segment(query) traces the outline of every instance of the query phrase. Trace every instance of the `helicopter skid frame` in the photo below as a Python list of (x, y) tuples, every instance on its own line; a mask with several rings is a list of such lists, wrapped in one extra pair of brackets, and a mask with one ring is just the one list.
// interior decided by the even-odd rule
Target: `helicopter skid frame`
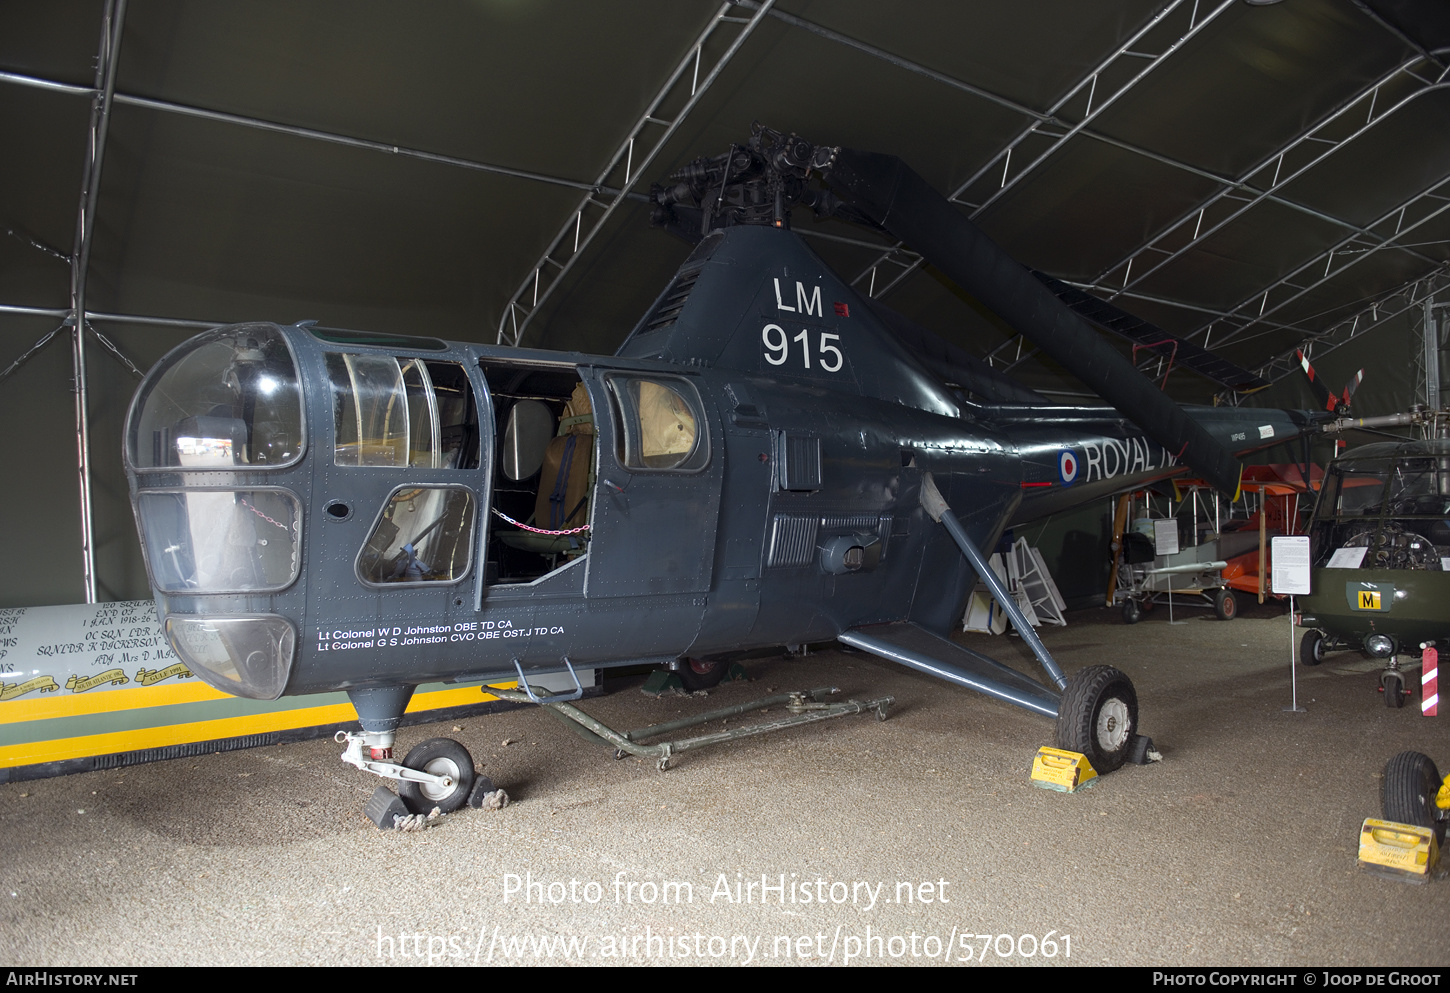
[[(826, 698), (840, 691), (833, 686), (804, 691), (794, 691), (711, 711), (680, 720), (624, 732), (616, 731), (564, 700), (530, 699), (530, 695), (516, 690), (490, 689), (499, 698), (521, 703), (536, 702), (587, 740), (613, 749), (617, 760), (627, 754), (655, 760), (660, 772), (667, 770), (676, 753), (837, 717), (874, 711), (883, 722), (895, 698), (887, 696), (865, 701), (852, 700), (830, 703)], [(641, 739), (672, 733), (706, 723), (783, 705), (789, 716), (706, 735), (643, 745)]]

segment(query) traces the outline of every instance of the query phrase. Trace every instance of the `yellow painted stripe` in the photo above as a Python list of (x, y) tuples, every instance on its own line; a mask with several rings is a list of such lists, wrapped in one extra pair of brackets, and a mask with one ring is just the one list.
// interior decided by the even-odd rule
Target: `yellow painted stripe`
[[(72, 759), (137, 751), (279, 731), (346, 723), (356, 720), (356, 713), (349, 702), (309, 708), (291, 709), (260, 714), (28, 743), (0, 748), (0, 769)], [(415, 694), (406, 712), (411, 714), (430, 710), (490, 701), (499, 699), (472, 686)]]
[[(221, 692), (193, 677), (181, 683), (76, 694), (66, 691), (47, 693), (36, 698), (0, 702), (0, 722), (14, 722), (41, 720), (207, 701), (229, 699), (231, 695)], [(415, 694), (407, 712), (477, 702), (478, 685), (472, 685), (464, 688), (441, 691), (460, 702), (444, 704), (420, 702), (435, 697), (436, 693)], [(502, 686), (513, 687), (511, 682)]]
[(0, 702), (0, 720), (14, 722), (114, 712), (123, 710), (225, 699), (229, 696), (192, 677), (183, 681), (147, 687), (137, 687), (76, 694), (64, 690), (41, 694), (36, 697)]
[[(415, 693), (405, 713), (410, 714), (428, 710), (467, 705), (500, 699), (493, 695), (481, 692), (481, 686), (475, 685), (421, 693)], [(506, 684), (497, 684), (503, 688), (513, 688), (516, 684), (511, 682)]]

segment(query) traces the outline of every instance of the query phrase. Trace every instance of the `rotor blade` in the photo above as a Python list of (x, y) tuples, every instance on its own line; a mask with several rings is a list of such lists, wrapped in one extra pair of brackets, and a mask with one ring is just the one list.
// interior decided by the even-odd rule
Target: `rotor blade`
[(1009, 323), (1181, 461), (1189, 464), (1216, 488), (1236, 496), (1242, 467), (1238, 460), (1116, 351), (1085, 321), (897, 157), (840, 148), (826, 165), (818, 148), (816, 163), (835, 193), (917, 251), (955, 283)]
[(1299, 349), (1296, 354), (1313, 392), (1324, 410), (1332, 412), (1338, 404), (1338, 398), (1331, 394), (1320, 378), (1303, 350)]
[(1249, 392), (1269, 386), (1268, 381), (1201, 347), (1079, 289), (1036, 270), (1028, 270), (1063, 302), (1091, 323), (1168, 358), (1178, 366), (1192, 370), (1222, 386), (1240, 392)]

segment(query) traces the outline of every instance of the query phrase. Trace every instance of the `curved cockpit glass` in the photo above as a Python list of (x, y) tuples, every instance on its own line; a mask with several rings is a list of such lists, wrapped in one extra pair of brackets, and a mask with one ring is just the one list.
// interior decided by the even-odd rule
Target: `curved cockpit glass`
[(1443, 454), (1394, 452), (1363, 458), (1346, 457), (1330, 465), (1311, 527), (1315, 565), (1332, 568), (1351, 568), (1450, 571), (1450, 443)]
[(135, 469), (203, 470), (207, 469), (274, 468), (294, 463), (301, 457), (304, 439), (302, 392), (295, 361), (279, 328), (270, 324), (247, 324), (218, 329), (198, 337), (167, 356), (146, 381), (135, 401), (127, 438), (127, 460)]
[(269, 592), (284, 589), (297, 578), (300, 563), (302, 510), (298, 499), (288, 490), (270, 487), (253, 489), (196, 489), (143, 491), (136, 498), (145, 552), (154, 587), (168, 594), (187, 594)]

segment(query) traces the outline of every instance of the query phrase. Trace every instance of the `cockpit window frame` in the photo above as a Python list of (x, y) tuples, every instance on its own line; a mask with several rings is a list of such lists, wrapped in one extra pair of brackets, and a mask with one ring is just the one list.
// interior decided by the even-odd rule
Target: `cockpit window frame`
[[(123, 431), (122, 457), (125, 468), (139, 475), (190, 473), (253, 473), (274, 472), (294, 468), (306, 459), (311, 441), (307, 391), (304, 386), (305, 374), (298, 352), (281, 326), (267, 322), (247, 322), (215, 328), (178, 345), (167, 353), (148, 373), (129, 407)], [(140, 430), (138, 419), (147, 402), (166, 375), (189, 356), (216, 339), (222, 339), (249, 327), (264, 328), (275, 333), (285, 347), (295, 375), (298, 394), (298, 450), (292, 458), (284, 462), (261, 464), (238, 464), (205, 466), (158, 465), (146, 466), (138, 465), (132, 456), (140, 448), (135, 433)]]
[[(482, 527), (479, 496), (474, 487), (464, 482), (429, 481), (424, 483), (407, 483), (398, 485), (389, 490), (367, 531), (365, 539), (353, 559), (353, 574), (364, 588), (379, 592), (410, 589), (437, 589), (464, 583), (473, 575), (480, 552), (478, 534)], [(470, 525), (472, 532), (465, 543), (469, 550), (469, 559), (464, 569), (454, 577), (446, 579), (430, 579), (377, 582), (365, 576), (362, 566), (363, 559), (388, 510), (400, 493), (420, 489), (461, 491), (467, 496), (471, 505)]]
[[(306, 505), (296, 490), (287, 486), (273, 485), (240, 486), (214, 485), (179, 485), (145, 489), (138, 492), (133, 501), (133, 511), (137, 524), (143, 563), (150, 588), (170, 597), (253, 596), (274, 596), (290, 590), (301, 577), (307, 537), (305, 530)], [(284, 582), (252, 587), (221, 586), (205, 588), (173, 588), (162, 584), (152, 563), (151, 542), (155, 535), (154, 522), (143, 510), (143, 501), (162, 497), (215, 494), (237, 495), (244, 492), (251, 493), (259, 492), (276, 494), (289, 500), (294, 508), (294, 534), (291, 538), (292, 560), (288, 579)], [(268, 520), (267, 516), (252, 508), (253, 512)]]

